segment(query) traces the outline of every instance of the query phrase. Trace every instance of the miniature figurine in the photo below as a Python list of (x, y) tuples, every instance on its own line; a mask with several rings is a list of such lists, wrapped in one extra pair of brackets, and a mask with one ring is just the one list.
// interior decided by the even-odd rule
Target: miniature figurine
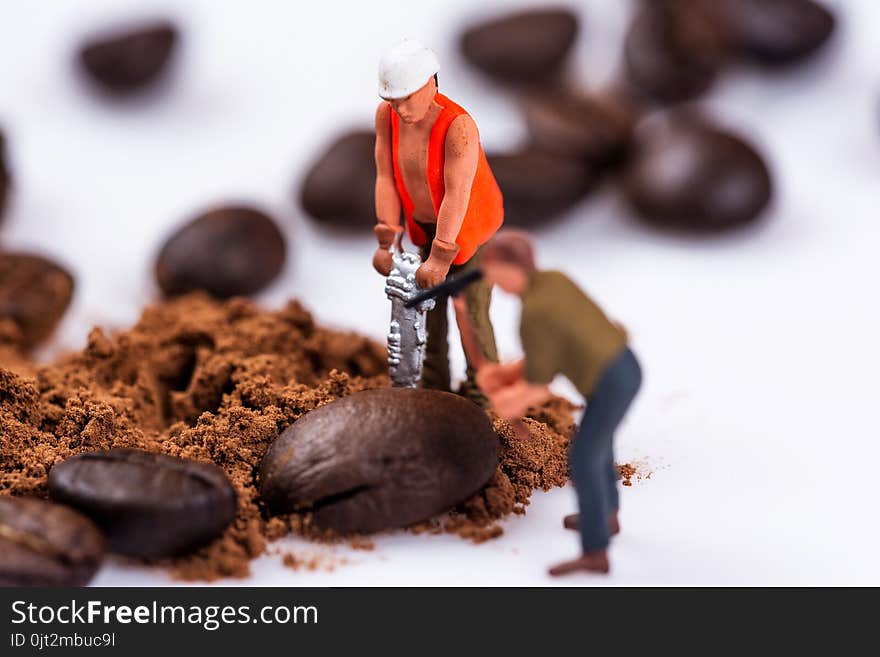
[[(439, 61), (433, 51), (407, 38), (388, 51), (379, 63), (379, 94), (383, 99), (376, 112), (376, 211), (378, 220), (375, 231), (379, 245), (373, 259), (374, 269), (388, 277), (393, 265), (392, 245), (403, 230), (399, 222), (402, 212), (409, 238), (420, 250), (421, 263), (414, 278), (421, 289), (438, 285), (451, 273), (469, 271), (479, 266), (479, 249), (503, 223), (502, 195), (481, 147), (477, 126), (465, 110), (438, 92)], [(445, 298), (426, 314), (427, 341), (422, 384), (426, 388), (450, 390), (447, 305)], [(495, 339), (489, 316), (490, 287), (480, 281), (466, 289), (467, 308), (482, 352), (489, 361), (497, 361)], [(467, 377), (462, 392), (477, 403), (486, 403), (476, 384), (474, 366), (468, 358)]]
[[(497, 413), (510, 420), (521, 418), (530, 407), (540, 404), (550, 396), (548, 385), (558, 373), (565, 375), (585, 398), (587, 406), (571, 449), (571, 470), (581, 514), (565, 517), (564, 527), (580, 530), (583, 552), (581, 557), (551, 568), (550, 575), (560, 575), (580, 570), (606, 573), (609, 569), (607, 552), (610, 536), (619, 532), (617, 474), (613, 456), (613, 436), (640, 387), (642, 377), (639, 363), (629, 347), (626, 333), (619, 325), (607, 318), (600, 308), (565, 275), (556, 271), (540, 271), (535, 268), (532, 243), (523, 232), (506, 230), (492, 238), (482, 249), (483, 281), (522, 298), (520, 333), (525, 358), (506, 364), (485, 363), (477, 374), (478, 384)], [(463, 301), (456, 301), (456, 310), (463, 309)]]

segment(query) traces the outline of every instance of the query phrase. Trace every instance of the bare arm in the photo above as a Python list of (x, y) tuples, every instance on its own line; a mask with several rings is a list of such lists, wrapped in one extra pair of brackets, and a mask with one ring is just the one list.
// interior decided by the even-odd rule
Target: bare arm
[(430, 256), (419, 268), (416, 273), (416, 280), (419, 286), (423, 288), (435, 286), (445, 279), (451, 265), (459, 250), (456, 240), (461, 229), (470, 199), (471, 190), (479, 158), (479, 138), (476, 126), (470, 117), (462, 115), (453, 120), (447, 133), (445, 147), (444, 177), (445, 193), (438, 212), (436, 235), (432, 243)]
[(383, 101), (377, 109), (375, 119), (375, 131), (376, 135), (375, 154), (376, 171), (375, 200), (376, 214), (379, 222), (396, 229), (400, 226), (401, 202), (396, 187), (394, 178), (391, 147), (390, 106)]
[(478, 164), (479, 152), (479, 136), (476, 124), (469, 116), (463, 115), (458, 117), (451, 123), (446, 137), (444, 174), (445, 194), (438, 213), (436, 237), (445, 242), (455, 243), (462, 225), (470, 200), (471, 189)]

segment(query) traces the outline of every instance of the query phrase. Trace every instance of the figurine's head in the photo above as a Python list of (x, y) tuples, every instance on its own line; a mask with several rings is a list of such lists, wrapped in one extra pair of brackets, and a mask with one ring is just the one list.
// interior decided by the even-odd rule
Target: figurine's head
[(511, 294), (521, 295), (527, 288), (530, 275), (536, 270), (532, 242), (524, 231), (506, 230), (499, 232), (483, 245), (480, 252), (481, 266), (485, 282), (490, 285), (496, 285), (504, 291)]
[(413, 40), (404, 39), (385, 53), (379, 61), (379, 95), (389, 102), (404, 123), (416, 123), (425, 117), (432, 104), (437, 91), (437, 74), (439, 70), (439, 64), (436, 53)]

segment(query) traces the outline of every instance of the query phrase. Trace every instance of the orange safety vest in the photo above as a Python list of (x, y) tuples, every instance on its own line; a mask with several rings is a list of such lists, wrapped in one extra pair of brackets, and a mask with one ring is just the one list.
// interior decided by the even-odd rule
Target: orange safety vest
[[(488, 241), (503, 223), (503, 202), (501, 192), (489, 166), (481, 144), (478, 163), (464, 220), (456, 240), (460, 250), (452, 264), (458, 265), (467, 262), (474, 254), (479, 246)], [(434, 100), (443, 108), (431, 131), (428, 150), (427, 175), (434, 210), (437, 215), (445, 193), (444, 173), (445, 141), (449, 127), (454, 119), (467, 113), (464, 109), (438, 92)], [(426, 234), (412, 218), (414, 204), (405, 186), (398, 162), (399, 116), (391, 109), (391, 137), (394, 178), (404, 211), (406, 227), (411, 240), (417, 246), (424, 246), (428, 240)]]

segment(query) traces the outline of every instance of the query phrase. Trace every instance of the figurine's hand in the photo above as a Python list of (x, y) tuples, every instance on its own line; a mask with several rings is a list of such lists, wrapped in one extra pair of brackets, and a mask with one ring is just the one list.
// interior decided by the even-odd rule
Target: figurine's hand
[(500, 389), (503, 384), (503, 380), (501, 374), (501, 365), (494, 363), (486, 363), (477, 371), (475, 376), (476, 382), (481, 391), (488, 397)]
[(523, 417), (529, 406), (528, 400), (524, 399), (521, 392), (517, 386), (505, 386), (487, 395), (492, 407), (498, 415), (507, 420), (514, 420)]
[(380, 246), (375, 252), (373, 258), (373, 266), (376, 271), (383, 276), (387, 277), (390, 273), (393, 265), (393, 256), (391, 251)]
[(448, 273), (448, 268), (438, 264), (429, 258), (416, 270), (416, 281), (419, 287), (424, 289), (436, 286), (444, 281)]
[(374, 227), (374, 232), (376, 236), (379, 247), (376, 251), (373, 258), (373, 266), (377, 272), (386, 277), (389, 275), (393, 265), (393, 256), (391, 250), (395, 241), (399, 238), (403, 230), (401, 226), (391, 226), (380, 221)]
[(492, 363), (487, 363), (480, 367), (476, 374), (476, 381), (482, 392), (488, 396), (494, 393), (504, 387), (512, 385), (522, 379), (523, 365), (523, 360), (513, 362), (504, 364)]
[(422, 289), (436, 286), (444, 281), (455, 258), (459, 251), (458, 245), (435, 238), (432, 243), (431, 251), (429, 256), (416, 271), (416, 282)]

